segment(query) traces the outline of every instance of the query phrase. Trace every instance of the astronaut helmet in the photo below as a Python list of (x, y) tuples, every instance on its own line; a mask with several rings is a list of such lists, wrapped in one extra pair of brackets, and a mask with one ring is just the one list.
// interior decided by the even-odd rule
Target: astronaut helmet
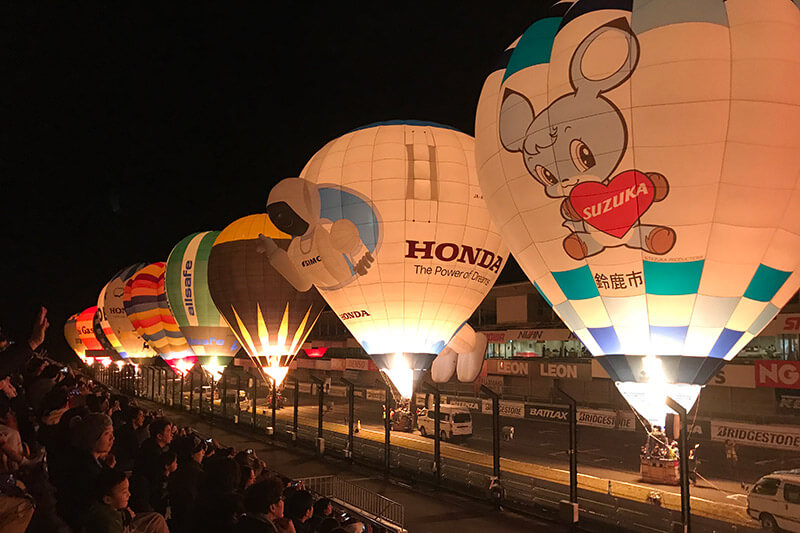
[(305, 235), (308, 231), (319, 223), (321, 204), (319, 193), (316, 184), (301, 178), (286, 178), (274, 186), (269, 194), (267, 205), (267, 214), (275, 226), (280, 230), (295, 237)]

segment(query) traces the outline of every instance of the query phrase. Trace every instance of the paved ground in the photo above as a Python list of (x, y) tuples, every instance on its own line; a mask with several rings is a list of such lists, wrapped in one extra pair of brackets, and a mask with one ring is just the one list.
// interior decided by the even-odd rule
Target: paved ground
[[(273, 469), (294, 478), (335, 474), (405, 505), (405, 528), (412, 533), (460, 532), (464, 533), (509, 532), (552, 532), (569, 531), (568, 528), (514, 513), (498, 511), (485, 504), (425, 487), (414, 487), (386, 481), (383, 477), (363, 468), (351, 466), (336, 460), (316, 458), (307, 453), (268, 443), (266, 437), (255, 438), (245, 432), (239, 433), (211, 425), (197, 416), (174, 410), (165, 410), (177, 425), (189, 425), (227, 445), (241, 449), (252, 448)], [(160, 408), (162, 406), (139, 400), (149, 408)]]

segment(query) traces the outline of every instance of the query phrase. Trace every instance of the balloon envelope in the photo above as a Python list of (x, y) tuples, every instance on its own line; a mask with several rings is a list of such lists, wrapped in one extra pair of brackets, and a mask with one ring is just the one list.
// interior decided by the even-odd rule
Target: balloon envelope
[(165, 281), (167, 299), (173, 316), (181, 331), (201, 365), (216, 376), (228, 365), (240, 347), (235, 335), (214, 304), (208, 286), (208, 260), (214, 243), (220, 232), (214, 231), (191, 234), (179, 242), (170, 253), (166, 266)]
[(291, 178), (279, 183), (270, 193), (267, 209), (275, 224), (293, 237), (287, 256), (299, 279), (315, 285), (346, 326), (405, 397), (409, 397), (417, 380), (488, 293), (505, 263), (508, 253), (491, 221), (479, 188), (474, 161), (474, 139), (444, 125), (412, 121), (396, 121), (365, 126), (329, 142), (308, 162), (299, 179)]
[(792, 1), (755, 2), (733, 0), (705, 2), (561, 3), (555, 15), (535, 22), (504, 54), (506, 63), (487, 78), (480, 98), (476, 120), (476, 154), (481, 186), (495, 221), (524, 271), (566, 324), (600, 362), (634, 408), (654, 423), (663, 424), (665, 395), (670, 395), (690, 409), (702, 385), (761, 331), (798, 288), (800, 253), (800, 190), (797, 177), (800, 166), (800, 55), (800, 11)]
[(85, 349), (84, 354), (84, 358), (111, 358), (109, 354), (96, 336), (94, 325), (94, 320), (97, 310), (97, 306), (91, 306), (80, 313), (77, 318), (76, 323), (76, 328), (81, 342)]
[(159, 262), (145, 266), (130, 277), (124, 288), (123, 304), (127, 315), (132, 324), (137, 331), (159, 354), (168, 363), (176, 359), (185, 359), (194, 360), (194, 356), (181, 333), (169, 309), (164, 284), (165, 262)]
[(145, 358), (154, 357), (158, 354), (147, 345), (143, 338), (135, 329), (125, 312), (123, 299), (125, 283), (129, 280), (131, 276), (147, 265), (143, 263), (137, 263), (121, 270), (104, 286), (98, 298), (98, 311), (100, 315), (100, 323), (103, 333), (113, 347), (123, 359), (132, 358)]
[(65, 322), (64, 329), (64, 335), (68, 344), (82, 361), (85, 359), (85, 353), (86, 349), (81, 341), (79, 332), (77, 326), (77, 320), (80, 314), (74, 314)]
[(285, 377), (290, 363), (310, 332), (323, 308), (324, 304), (316, 289), (310, 288), (305, 291), (298, 291), (271, 266), (265, 254), (260, 251), (259, 234), (263, 234), (282, 249), (287, 249), (290, 238), (275, 227), (265, 213), (245, 217), (233, 222), (220, 233), (212, 247), (208, 263), (208, 286), (215, 305), (258, 368), (279, 385)]

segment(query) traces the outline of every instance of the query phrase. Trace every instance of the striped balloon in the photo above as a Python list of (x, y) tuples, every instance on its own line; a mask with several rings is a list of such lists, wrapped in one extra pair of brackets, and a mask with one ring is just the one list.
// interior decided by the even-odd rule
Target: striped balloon
[(191, 349), (199, 358), (201, 365), (211, 371), (219, 371), (230, 363), (240, 346), (233, 332), (214, 304), (208, 286), (208, 260), (219, 231), (209, 231), (189, 235), (178, 243), (171, 252), (167, 261), (165, 279), (167, 301), (181, 332), (185, 337)]
[(77, 313), (69, 317), (64, 326), (64, 335), (68, 344), (82, 361), (85, 359), (85, 354), (86, 348), (81, 341), (78, 329), (77, 328), (77, 320), (79, 316)]
[(147, 263), (137, 263), (121, 270), (103, 287), (98, 299), (98, 312), (100, 316), (100, 323), (103, 332), (110, 343), (123, 359), (128, 358), (147, 358), (157, 356), (156, 352), (148, 346), (142, 337), (135, 329), (125, 313), (123, 301), (125, 283), (139, 270), (144, 267)]
[(167, 361), (184, 357), (191, 352), (185, 339), (181, 334), (173, 316), (169, 311), (164, 284), (165, 262), (158, 262), (149, 265), (136, 272), (125, 284), (123, 302), (126, 314), (137, 332)]
[[(96, 338), (93, 327), (93, 321), (97, 308), (95, 305), (84, 310), (77, 316), (76, 325), (80, 341), (84, 346), (86, 351), (101, 351), (104, 349), (97, 338)], [(87, 352), (85, 355), (90, 356)]]

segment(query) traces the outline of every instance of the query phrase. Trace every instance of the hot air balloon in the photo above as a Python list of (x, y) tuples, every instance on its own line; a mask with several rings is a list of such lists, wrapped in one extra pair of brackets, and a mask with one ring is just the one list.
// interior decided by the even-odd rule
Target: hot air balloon
[(176, 372), (184, 374), (190, 370), (196, 359), (182, 335), (169, 309), (164, 284), (165, 262), (157, 262), (144, 267), (131, 276), (124, 286), (123, 304), (126, 314), (136, 330)]
[(708, 2), (562, 2), (558, 14), (535, 22), (505, 53), (506, 64), (488, 76), (479, 101), (476, 120), (476, 156), (481, 186), (494, 220), (524, 271), (566, 324), (606, 370), (631, 406), (654, 425), (664, 425), (667, 395), (689, 410), (706, 382), (756, 336), (798, 289), (800, 253), (800, 190), (797, 178), (800, 168), (800, 55), (800, 12), (792, 1), (717, 0)]
[(123, 359), (134, 358), (147, 358), (154, 357), (158, 354), (151, 348), (147, 344), (135, 329), (125, 313), (123, 300), (125, 284), (131, 276), (147, 264), (139, 263), (120, 270), (103, 288), (98, 298), (98, 312), (100, 316), (100, 323), (103, 333), (113, 347)]
[(84, 362), (91, 364), (96, 361), (104, 363), (111, 361), (111, 355), (105, 349), (96, 336), (94, 326), (94, 320), (97, 310), (97, 306), (92, 306), (78, 314), (76, 322), (76, 328), (81, 342), (85, 348), (84, 357)]
[(80, 314), (74, 314), (65, 322), (64, 329), (64, 335), (68, 344), (82, 361), (84, 361), (86, 348), (81, 341), (79, 332), (77, 328), (77, 320)]
[(267, 212), (277, 227), (293, 237), (287, 251), (272, 247), (264, 240), (271, 262), (297, 287), (314, 285), (403, 398), (409, 398), (422, 373), (433, 366), (432, 377), (438, 381), (447, 381), (457, 369), (461, 381), (473, 381), (481, 371), (486, 345), (486, 336), (476, 334), (465, 322), (490, 290), (509, 255), (490, 219), (478, 185), (471, 137), (445, 125), (414, 121), (395, 121), (365, 126), (333, 140), (312, 157), (298, 178), (289, 178), (278, 183), (269, 194)]
[(261, 247), (259, 234), (269, 237), (273, 244), (285, 250), (291, 239), (276, 228), (266, 214), (255, 214), (236, 220), (224, 229), (215, 240), (208, 261), (208, 288), (217, 308), (266, 380), (280, 386), (287, 374), (289, 365), (311, 330), (323, 308), (324, 303), (315, 289), (308, 287), (301, 291), (297, 290), (272, 267)]
[(171, 311), (181, 331), (202, 367), (210, 373), (215, 379), (219, 379), (223, 370), (231, 361), (240, 347), (235, 335), (215, 306), (208, 288), (208, 260), (213, 244), (220, 232), (213, 231), (192, 234), (179, 242), (172, 250), (167, 261), (165, 276), (166, 294)]

